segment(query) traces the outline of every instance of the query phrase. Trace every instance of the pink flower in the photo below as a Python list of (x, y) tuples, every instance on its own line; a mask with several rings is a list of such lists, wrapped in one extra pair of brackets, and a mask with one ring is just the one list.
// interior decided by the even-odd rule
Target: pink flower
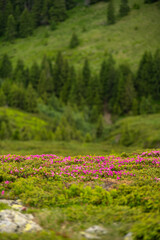
[(5, 192), (6, 191), (2, 190), (1, 195), (4, 195)]

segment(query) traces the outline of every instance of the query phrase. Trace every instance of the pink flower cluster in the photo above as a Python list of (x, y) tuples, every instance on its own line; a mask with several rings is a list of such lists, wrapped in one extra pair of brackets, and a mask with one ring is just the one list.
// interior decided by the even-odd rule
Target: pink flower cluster
[[(6, 172), (12, 176), (26, 178), (30, 176), (45, 178), (51, 178), (56, 180), (75, 181), (98, 181), (104, 180), (108, 178), (113, 178), (118, 180), (127, 178), (131, 179), (137, 176), (138, 171), (146, 169), (159, 168), (160, 166), (160, 151), (154, 151), (150, 153), (145, 152), (140, 155), (136, 155), (131, 157), (103, 156), (91, 156), (65, 157), (59, 157), (55, 155), (51, 154), (36, 155), (24, 156), (8, 155), (4, 156), (0, 156), (1, 168)], [(11, 182), (9, 181), (5, 181), (4, 184), (7, 185)], [(4, 195), (4, 192), (0, 194)]]

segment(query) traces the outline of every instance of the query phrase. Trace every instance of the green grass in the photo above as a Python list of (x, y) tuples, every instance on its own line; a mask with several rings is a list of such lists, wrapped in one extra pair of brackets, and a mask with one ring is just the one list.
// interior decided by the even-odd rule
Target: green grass
[(151, 115), (143, 115), (131, 117), (127, 117), (117, 121), (113, 127), (111, 132), (109, 136), (108, 135), (108, 140), (110, 143), (114, 143), (118, 144), (121, 143), (127, 146), (132, 145), (134, 148), (134, 146), (141, 147), (145, 148), (160, 147), (160, 123), (159, 118), (160, 120), (160, 114), (153, 114)]
[(8, 141), (0, 141), (0, 155), (7, 154), (21, 154), (25, 155), (36, 154), (54, 154), (62, 156), (86, 155), (102, 155), (111, 154), (134, 151), (138, 149), (139, 151), (143, 149), (142, 148), (135, 146), (137, 147), (127, 147), (119, 145), (112, 145), (105, 142), (95, 143), (81, 143), (74, 141), (69, 142), (53, 141), (10, 141), (6, 140)]
[[(32, 36), (25, 39), (17, 39), (14, 44), (7, 43), (2, 41), (0, 43), (0, 56), (7, 52), (15, 65), (18, 58), (23, 59), (26, 65), (29, 66), (35, 61), (40, 62), (44, 54), (51, 57), (54, 61), (57, 50), (61, 50), (67, 58), (79, 68), (82, 64), (85, 57), (88, 57), (91, 62), (92, 67), (94, 71), (98, 70), (102, 61), (108, 53), (112, 53), (119, 65), (121, 62), (130, 63), (131, 68), (135, 70), (141, 57), (145, 50), (149, 50), (153, 52), (158, 48), (160, 48), (160, 8), (159, 3), (151, 4), (143, 4), (144, 0), (131, 0), (130, 3), (131, 11), (129, 15), (121, 19), (117, 19), (116, 24), (109, 26), (106, 25), (106, 13), (107, 3), (102, 2), (94, 5), (88, 8), (81, 6), (74, 9), (69, 12), (69, 18), (58, 26), (57, 30), (52, 31), (47, 27), (41, 27), (36, 30)], [(75, 49), (69, 49), (69, 41), (74, 30), (77, 33), (80, 39), (80, 45)], [(118, 14), (119, 4), (120, 0), (115, 0), (116, 13)], [(140, 9), (133, 9), (133, 4), (137, 2), (140, 6)]]

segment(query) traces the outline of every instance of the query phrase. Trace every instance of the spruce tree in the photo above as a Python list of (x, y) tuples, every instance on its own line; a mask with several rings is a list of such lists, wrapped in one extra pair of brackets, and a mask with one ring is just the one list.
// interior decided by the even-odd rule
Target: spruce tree
[(85, 101), (86, 99), (87, 101), (88, 93), (88, 88), (91, 76), (91, 72), (89, 62), (87, 58), (86, 58), (84, 62), (83, 68), (82, 71), (82, 84), (81, 82), (82, 89), (82, 95)]
[(47, 97), (52, 94), (54, 89), (54, 85), (53, 81), (52, 72), (49, 60), (48, 60), (45, 55), (42, 61), (42, 69), (40, 75), (38, 86), (38, 92), (40, 96), (45, 94), (46, 92), (47, 96)]
[(30, 112), (36, 112), (37, 110), (37, 97), (36, 93), (31, 84), (29, 84), (29, 85), (26, 92), (25, 97), (25, 111)]
[(23, 86), (21, 85), (25, 86), (26, 84), (27, 79), (26, 78), (26, 74), (25, 70), (24, 63), (20, 58), (17, 62), (16, 68), (14, 69), (13, 76), (13, 80), (15, 80), (17, 84)]
[(110, 0), (109, 4), (108, 2), (107, 13), (107, 22), (110, 26), (110, 24), (114, 24), (115, 22), (115, 12), (114, 7), (113, 0)]
[(76, 48), (79, 44), (79, 40), (77, 34), (75, 33), (73, 33), (70, 41), (69, 47), (72, 49), (72, 48)]
[(55, 89), (54, 87), (55, 94), (58, 98), (60, 95), (60, 93), (64, 83), (64, 64), (65, 66), (64, 62), (65, 62), (63, 58), (63, 56), (61, 52), (58, 52), (55, 63), (53, 70), (53, 77), (54, 83)]
[(100, 81), (102, 88), (102, 100), (104, 104), (110, 105), (110, 103), (115, 97), (117, 89), (117, 80), (118, 76), (117, 71), (115, 67), (115, 62), (112, 56), (113, 55), (109, 55), (107, 59), (108, 60), (103, 61), (101, 65), (100, 76)]
[(6, 32), (5, 34), (6, 40), (11, 42), (15, 39), (16, 35), (16, 25), (15, 20), (13, 16), (14, 15), (9, 15), (7, 23)]
[(153, 64), (153, 58), (151, 54), (152, 53), (146, 52), (145, 51), (144, 55), (143, 55), (138, 68), (137, 75), (135, 81), (135, 86), (139, 96), (144, 96), (153, 95), (154, 93), (154, 88), (153, 83), (154, 79)]
[(40, 69), (38, 65), (36, 65), (38, 64), (34, 62), (32, 66), (31, 65), (30, 74), (30, 82), (35, 90), (37, 90), (38, 86), (38, 84), (40, 76)]
[(20, 20), (19, 33), (20, 37), (24, 38), (32, 34), (33, 30), (33, 21), (32, 17), (27, 8), (26, 7), (21, 15)]
[(53, 16), (50, 16), (57, 22), (59, 22), (64, 21), (67, 17), (66, 7), (65, 0), (54, 0), (53, 11)]
[(10, 77), (12, 73), (12, 64), (7, 54), (4, 54), (1, 61), (0, 68), (0, 77), (5, 78)]
[(6, 97), (2, 89), (0, 89), (0, 106), (4, 106), (6, 103)]
[(121, 0), (121, 2), (119, 12), (120, 17), (124, 17), (124, 16), (128, 15), (128, 14), (130, 10), (130, 8), (128, 4), (128, 0)]
[(160, 50), (157, 50), (154, 55), (153, 60), (153, 91), (152, 95), (155, 100), (160, 100)]
[(132, 74), (129, 68), (125, 65), (121, 65), (120, 68), (120, 77), (118, 82), (117, 95), (114, 107), (114, 113), (119, 114), (117, 115), (122, 115), (128, 113), (132, 108), (133, 100), (135, 97), (135, 91), (133, 83), (133, 79)]

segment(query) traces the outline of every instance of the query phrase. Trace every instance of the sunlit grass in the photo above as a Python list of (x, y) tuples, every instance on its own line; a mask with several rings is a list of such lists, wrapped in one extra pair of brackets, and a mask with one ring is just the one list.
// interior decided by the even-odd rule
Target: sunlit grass
[[(130, 0), (131, 11), (129, 15), (121, 19), (117, 19), (116, 24), (109, 26), (106, 25), (106, 13), (107, 3), (99, 3), (88, 8), (82, 7), (78, 7), (70, 12), (69, 17), (65, 22), (61, 23), (55, 31), (51, 31), (49, 27), (41, 27), (36, 30), (32, 36), (25, 39), (17, 39), (14, 44), (0, 42), (0, 50), (1, 54), (8, 53), (11, 57), (14, 64), (16, 63), (17, 59), (21, 58), (29, 67), (34, 60), (40, 62), (44, 54), (49, 55), (54, 61), (57, 50), (61, 50), (64, 54), (71, 62), (75, 64), (77, 68), (81, 67), (85, 57), (88, 57), (91, 62), (92, 67), (94, 71), (98, 70), (102, 61), (108, 53), (112, 53), (118, 63), (126, 62), (126, 63), (130, 64), (132, 69), (136, 69), (136, 68), (141, 57), (145, 50), (149, 50), (153, 52), (158, 48), (160, 48), (160, 8), (158, 7), (158, 3), (150, 5), (143, 4), (144, 1)], [(74, 31), (78, 34), (80, 41), (80, 45), (75, 49), (70, 50), (68, 46), (71, 36)], [(133, 9), (133, 4), (137, 2), (140, 6), (140, 9)], [(115, 0), (116, 10), (118, 15), (119, 0)]]

